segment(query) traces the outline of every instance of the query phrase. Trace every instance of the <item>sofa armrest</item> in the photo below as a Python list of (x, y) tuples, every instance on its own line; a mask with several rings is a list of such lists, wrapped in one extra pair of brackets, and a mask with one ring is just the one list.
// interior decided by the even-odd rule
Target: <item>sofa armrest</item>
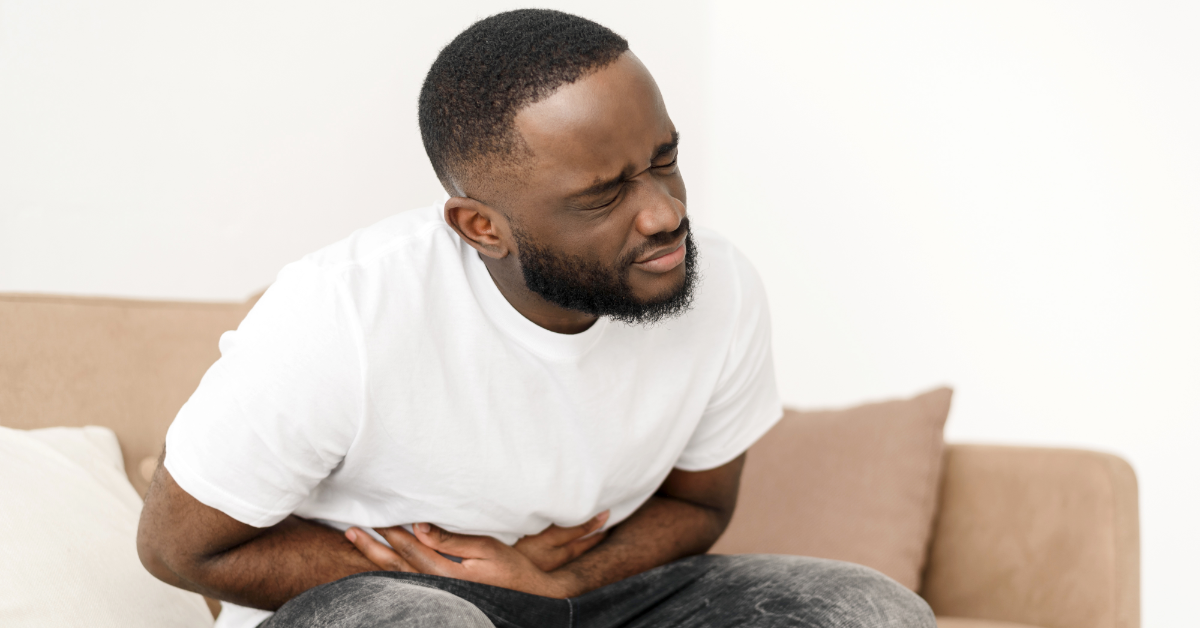
[(945, 454), (941, 503), (921, 592), (937, 615), (1008, 621), (1052, 628), (1138, 628), (1140, 624), (1140, 560), (1137, 486), (1133, 470), (1124, 460), (1108, 454), (1077, 450), (971, 445), (948, 445)]

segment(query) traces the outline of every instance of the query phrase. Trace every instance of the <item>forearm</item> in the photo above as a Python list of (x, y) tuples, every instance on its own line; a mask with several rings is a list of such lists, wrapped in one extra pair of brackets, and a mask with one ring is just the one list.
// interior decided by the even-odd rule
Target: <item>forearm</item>
[(709, 507), (670, 497), (655, 495), (631, 516), (610, 531), (608, 538), (587, 553), (560, 568), (556, 574), (566, 582), (572, 596), (578, 595), (684, 557), (704, 553), (713, 545), (727, 526), (732, 511)]
[(244, 606), (274, 610), (292, 598), (309, 589), (360, 572), (378, 570), (340, 532), (313, 522), (292, 516), (253, 539), (218, 553), (196, 557), (178, 564), (164, 564), (177, 581), (173, 582), (159, 574), (155, 575), (179, 587)]
[(273, 610), (308, 589), (357, 573), (379, 570), (338, 531), (293, 515), (255, 539), (205, 559), (196, 573), (199, 586), (208, 590), (198, 592), (241, 605)]
[(201, 503), (182, 490), (163, 466), (160, 461), (147, 495), (138, 530), (138, 553), (147, 570), (161, 580), (175, 586), (241, 605), (273, 610), (307, 589), (359, 572), (377, 570), (339, 531), (292, 515), (271, 528), (258, 528), (241, 523), (222, 512)]

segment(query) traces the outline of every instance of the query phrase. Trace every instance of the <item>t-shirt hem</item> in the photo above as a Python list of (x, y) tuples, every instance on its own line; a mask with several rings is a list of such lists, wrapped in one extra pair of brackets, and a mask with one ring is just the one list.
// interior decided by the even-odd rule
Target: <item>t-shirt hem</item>
[(189, 465), (180, 461), (177, 456), (172, 456), (168, 446), (164, 466), (171, 475), (177, 485), (196, 499), (207, 506), (214, 508), (247, 525), (260, 528), (273, 526), (287, 517), (290, 512), (278, 512), (260, 508), (252, 505), (215, 486), (193, 470)]
[(771, 412), (764, 413), (762, 421), (756, 421), (757, 427), (742, 434), (740, 438), (734, 440), (732, 445), (718, 454), (685, 460), (681, 459), (676, 461), (674, 467), (683, 471), (694, 472), (714, 469), (730, 462), (744, 453), (781, 420), (784, 414), (783, 408), (781, 404), (774, 407)]

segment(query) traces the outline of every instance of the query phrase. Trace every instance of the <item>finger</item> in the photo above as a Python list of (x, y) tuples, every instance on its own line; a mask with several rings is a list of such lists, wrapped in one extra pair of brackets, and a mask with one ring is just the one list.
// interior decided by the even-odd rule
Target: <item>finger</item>
[(387, 528), (375, 528), (388, 542), (396, 553), (418, 573), (461, 578), (460, 572), (461, 566), (437, 553), (433, 548), (427, 546), (403, 528), (398, 526)]
[(610, 510), (605, 510), (592, 519), (587, 525), (589, 533), (599, 530), (606, 524), (610, 516), (611, 512)]
[(607, 532), (602, 532), (576, 540), (570, 543), (562, 549), (568, 550), (570, 558), (566, 561), (569, 562), (577, 558), (591, 549), (604, 540), (607, 536)]
[(390, 548), (379, 542), (366, 532), (353, 527), (345, 531), (346, 538), (369, 560), (383, 570), (409, 572), (416, 571), (402, 557)]
[(580, 525), (568, 527), (563, 527), (552, 525), (542, 532), (534, 536), (530, 540), (543, 541), (554, 547), (564, 546), (603, 527), (609, 517), (610, 511), (606, 510)]
[(449, 532), (439, 527), (425, 523), (417, 523), (413, 527), (416, 538), (423, 544), (437, 551), (464, 559), (487, 559), (495, 556), (495, 544), (499, 542), (489, 537), (459, 534)]

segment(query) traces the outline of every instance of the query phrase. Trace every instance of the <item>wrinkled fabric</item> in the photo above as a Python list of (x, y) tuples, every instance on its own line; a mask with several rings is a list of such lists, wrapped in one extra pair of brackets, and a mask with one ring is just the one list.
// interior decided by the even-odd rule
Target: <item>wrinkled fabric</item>
[(354, 575), (313, 589), (288, 602), (260, 628), (374, 628), (378, 627), (557, 628), (766, 628), (783, 627), (828, 628), (935, 628), (934, 614), (920, 597), (878, 572), (856, 564), (807, 557), (768, 555), (715, 556), (707, 555), (683, 559), (564, 601), (486, 585), (429, 575), (388, 572), (373, 572)]

